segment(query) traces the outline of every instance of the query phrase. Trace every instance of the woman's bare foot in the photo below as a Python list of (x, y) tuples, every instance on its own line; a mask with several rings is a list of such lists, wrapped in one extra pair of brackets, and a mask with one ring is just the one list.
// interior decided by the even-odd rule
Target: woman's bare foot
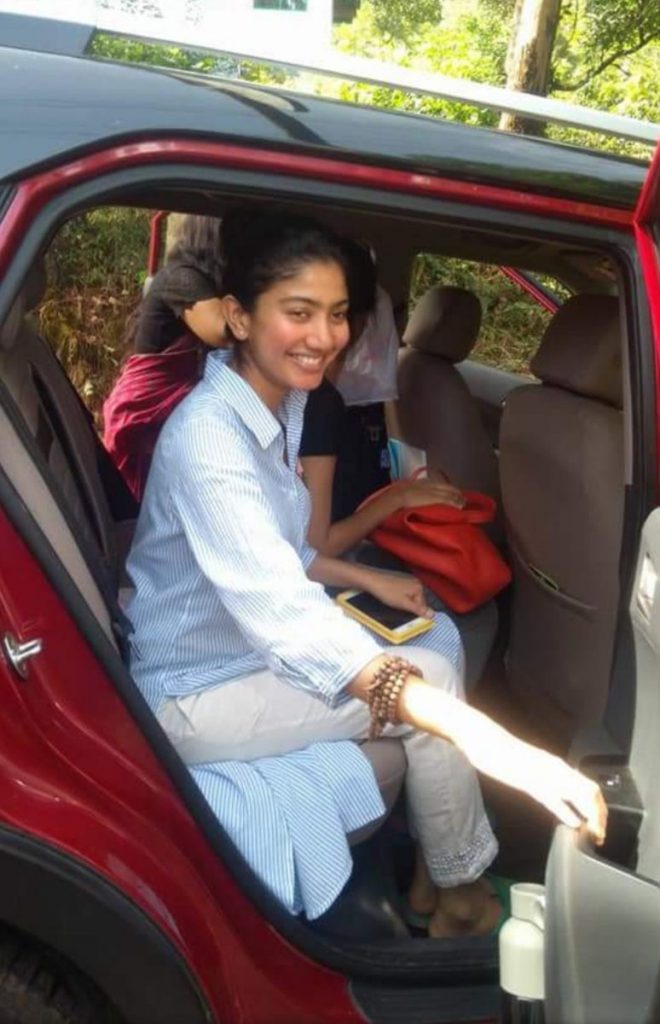
[(438, 889), (436, 906), (429, 924), (429, 936), (437, 938), (475, 936), (483, 936), (488, 934), (497, 926), (502, 908), (499, 899), (486, 879), (480, 878), (476, 882), (449, 889)]
[(430, 915), (434, 913), (438, 900), (438, 891), (430, 876), (421, 850), (418, 845), (416, 852), (416, 859), (413, 880), (408, 895), (408, 901), (411, 908), (416, 914), (425, 915)]

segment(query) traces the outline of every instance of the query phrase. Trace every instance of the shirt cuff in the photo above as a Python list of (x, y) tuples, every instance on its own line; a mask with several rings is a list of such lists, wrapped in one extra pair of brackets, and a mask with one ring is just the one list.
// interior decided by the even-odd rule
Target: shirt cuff
[(300, 554), (300, 559), (306, 573), (318, 555), (318, 551), (305, 542), (302, 547)]
[[(331, 707), (337, 707), (353, 697), (345, 691), (347, 687), (370, 661), (382, 653), (382, 648), (364, 627), (346, 618), (345, 624), (330, 637), (326, 635), (317, 648), (319, 659), (315, 667), (313, 688), (322, 701)], [(291, 681), (294, 674), (299, 677), (294, 681), (309, 690), (311, 671), (306, 677), (302, 677), (297, 670), (292, 671), (290, 665), (288, 675)]]
[(331, 707), (338, 707), (354, 697), (345, 689), (349, 685), (371, 660), (383, 653), (379, 645), (374, 645), (371, 639), (367, 637), (368, 642), (365, 647), (351, 662), (347, 662), (336, 676), (327, 682), (323, 692), (323, 700)]

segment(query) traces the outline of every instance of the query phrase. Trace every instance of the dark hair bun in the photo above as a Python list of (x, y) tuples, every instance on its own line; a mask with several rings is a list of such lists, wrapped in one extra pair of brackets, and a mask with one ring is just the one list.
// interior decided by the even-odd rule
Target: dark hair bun
[(336, 234), (314, 219), (279, 211), (264, 210), (254, 207), (240, 206), (229, 209), (223, 218), (221, 235), (224, 264), (224, 292), (235, 296), (247, 310), (252, 309), (258, 297), (279, 281), (294, 276), (305, 265), (315, 262), (336, 262), (347, 274), (347, 255), (341, 239)]

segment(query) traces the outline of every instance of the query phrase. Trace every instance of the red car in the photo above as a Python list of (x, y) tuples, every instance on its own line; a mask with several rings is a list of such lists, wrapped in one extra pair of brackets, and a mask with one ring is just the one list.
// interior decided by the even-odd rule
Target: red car
[[(565, 300), (551, 319), (532, 367), (535, 379), (478, 362), (465, 339), (440, 335), (430, 350), (402, 349), (406, 380), (434, 381), (435, 399), (411, 386), (433, 440), (476, 464), (477, 436), (494, 474), (515, 581), (500, 626), (501, 657), (495, 672), (501, 708), (522, 708), (541, 738), (572, 740), (572, 758), (599, 778), (611, 804), (608, 842), (597, 851), (585, 837), (558, 827), (549, 854), (540, 830), (536, 877), (546, 879), (546, 1020), (551, 1024), (637, 1024), (660, 1017), (660, 604), (659, 417), (660, 381), (660, 153), (652, 163), (428, 118), (356, 107), (207, 76), (113, 64), (85, 55), (86, 27), (0, 13), (0, 690), (4, 709), (0, 722), (0, 1019), (15, 1024), (197, 1024), (208, 1020), (231, 1024), (438, 1024), (499, 1019), (500, 996), (495, 939), (433, 940), (374, 926), (370, 910), (385, 898), (374, 863), (381, 833), (356, 855), (356, 876), (344, 897), (346, 934), (324, 932), (285, 912), (248, 868), (219, 825), (130, 678), (121, 652), (120, 561), (134, 511), (104, 457), (90, 419), (30, 314), (44, 293), (43, 257), (61, 224), (94, 208), (116, 207), (220, 214), (236, 197), (280, 202), (313, 212), (374, 245), (383, 282), (397, 307), (405, 307), (418, 253), (514, 269), (516, 274), (557, 281)], [(630, 135), (651, 142), (653, 127), (632, 124)], [(441, 412), (457, 410), (449, 437)]]

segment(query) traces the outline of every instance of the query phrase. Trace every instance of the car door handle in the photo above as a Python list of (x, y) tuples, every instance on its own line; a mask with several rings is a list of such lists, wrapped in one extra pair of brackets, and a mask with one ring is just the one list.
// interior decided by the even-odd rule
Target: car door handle
[(2, 640), (2, 647), (8, 662), (21, 679), (27, 679), (29, 675), (27, 662), (43, 650), (43, 642), (39, 637), (25, 641), (19, 641), (11, 633), (4, 633)]

